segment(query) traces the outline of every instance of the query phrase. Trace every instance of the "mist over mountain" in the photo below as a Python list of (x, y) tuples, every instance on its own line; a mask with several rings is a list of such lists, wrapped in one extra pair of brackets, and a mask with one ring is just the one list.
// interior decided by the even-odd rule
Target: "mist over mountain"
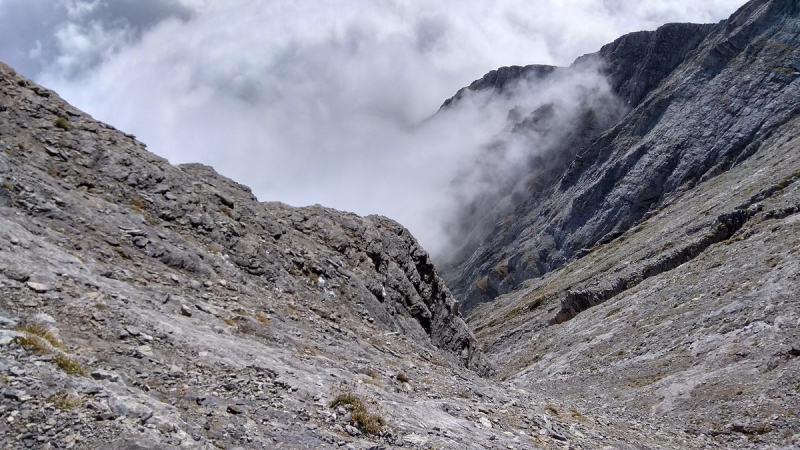
[[(278, 200), (297, 206), (321, 204), (362, 214), (382, 213), (406, 224), (434, 255), (442, 255), (453, 238), (450, 212), (477, 193), (465, 184), (461, 193), (450, 182), (475, 169), (475, 161), (506, 125), (506, 108), (464, 111), (464, 118), (438, 121), (435, 127), (415, 128), (436, 112), (443, 100), (484, 73), (501, 66), (535, 64), (564, 65), (627, 32), (655, 28), (666, 22), (717, 22), (738, 8), (739, 0), (634, 2), (540, 1), (473, 2), (339, 1), (320, 5), (281, 1), (124, 1), (2, 0), (0, 6), (0, 58), (24, 75), (59, 92), (64, 98), (96, 117), (138, 136), (151, 150), (175, 163), (202, 162), (249, 186), (262, 200)], [(541, 102), (535, 90), (528, 90), (529, 103)], [(500, 163), (499, 173), (485, 175), (491, 178), (502, 177), (506, 166)]]
[[(0, 64), (0, 449), (336, 449), (443, 448), (448, 449), (611, 448), (796, 448), (800, 443), (800, 302), (796, 290), (800, 269), (800, 8), (794, 0), (750, 0), (723, 21), (719, 2), (557, 2), (454, 5), (343, 1), (324, 7), (282, 2), (0, 1), (0, 35), (12, 43), (1, 50), (13, 65)], [(612, 29), (694, 15), (713, 18), (712, 23), (669, 23), (608, 38), (607, 43), (570, 54)], [(282, 202), (318, 196), (393, 215), (359, 215), (320, 205), (298, 207)], [(460, 77), (495, 57), (509, 59), (467, 77)], [(543, 57), (513, 64), (519, 48)]]

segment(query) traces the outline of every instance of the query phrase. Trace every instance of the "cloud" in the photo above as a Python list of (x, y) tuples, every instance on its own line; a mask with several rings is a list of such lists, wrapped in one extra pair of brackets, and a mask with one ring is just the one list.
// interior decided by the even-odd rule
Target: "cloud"
[(133, 44), (149, 29), (168, 18), (187, 20), (192, 17), (192, 10), (175, 0), (0, 0), (0, 42), (4, 43), (4, 48), (0, 55), (4, 61), (26, 76), (35, 78), (45, 71), (57, 70), (61, 76), (75, 77), (94, 69), (123, 46)]
[[(137, 136), (153, 151), (177, 163), (199, 161), (213, 166), (222, 173), (252, 187), (260, 200), (277, 200), (296, 205), (318, 203), (363, 214), (379, 213), (401, 221), (433, 252), (443, 251), (449, 215), (464, 197), (453, 194), (451, 181), (465, 170), (506, 125), (507, 105), (479, 108), (462, 108), (431, 125), (416, 126), (435, 112), (443, 100), (488, 71), (502, 65), (542, 63), (564, 65), (629, 31), (654, 28), (667, 21), (715, 21), (730, 15), (742, 0), (640, 2), (627, 0), (508, 0), (503, 2), (439, 0), (416, 2), (409, 0), (333, 0), (326, 2), (223, 0), (0, 0), (0, 58), (91, 114)], [(526, 90), (530, 105), (541, 103), (542, 92)], [(517, 152), (534, 152), (530, 143), (515, 146)]]

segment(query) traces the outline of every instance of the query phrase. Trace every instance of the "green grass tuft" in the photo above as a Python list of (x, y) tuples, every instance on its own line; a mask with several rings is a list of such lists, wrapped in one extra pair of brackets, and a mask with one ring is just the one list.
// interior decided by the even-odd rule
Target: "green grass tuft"
[(81, 406), (84, 402), (82, 398), (65, 391), (54, 395), (50, 397), (46, 400), (48, 403), (52, 403), (53, 407), (60, 410), (70, 410)]
[(70, 357), (63, 353), (59, 353), (53, 358), (53, 362), (58, 366), (66, 373), (70, 375), (75, 375), (85, 377), (89, 375), (87, 369), (74, 359)]
[[(42, 350), (43, 346), (48, 351), (40, 351), (40, 353), (50, 353), (49, 347), (66, 350), (66, 346), (52, 333), (48, 327), (42, 324), (34, 323), (36, 324), (23, 324), (14, 328), (14, 331), (25, 333), (27, 335), (18, 339), (20, 344), (26, 347), (33, 347), (34, 350)], [(41, 342), (40, 340), (47, 342), (45, 343)]]
[(352, 393), (345, 393), (337, 396), (335, 400), (330, 405), (331, 408), (342, 406), (351, 411), (350, 421), (364, 433), (370, 435), (375, 435), (379, 433), (386, 424), (385, 420), (379, 415), (370, 413), (361, 398)]

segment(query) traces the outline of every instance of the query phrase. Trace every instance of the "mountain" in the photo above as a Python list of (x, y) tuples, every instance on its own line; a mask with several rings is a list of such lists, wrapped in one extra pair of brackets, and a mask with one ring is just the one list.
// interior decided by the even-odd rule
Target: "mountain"
[(721, 440), (727, 446), (745, 445), (745, 438), (764, 446), (797, 445), (796, 422), (800, 344), (800, 307), (796, 293), (798, 239), (800, 127), (800, 7), (795, 1), (750, 1), (727, 20), (712, 26), (668, 25), (654, 32), (630, 34), (575, 63), (599, 58), (614, 90), (632, 106), (618, 122), (581, 148), (549, 186), (528, 193), (511, 214), (494, 220), (494, 227), (468, 257), (447, 269), (448, 282), (468, 314), (468, 323), (507, 383), (525, 390), (542, 391), (595, 415), (612, 410), (632, 423), (672, 423), (694, 436), (708, 437), (708, 447)]
[(150, 449), (395, 448), (500, 449), (557, 448), (793, 448), (800, 443), (796, 414), (800, 409), (800, 306), (797, 294), (800, 202), (800, 7), (793, 1), (753, 0), (718, 25), (673, 24), (623, 37), (566, 68), (538, 66), (500, 68), (445, 101), (440, 115), (477, 92), (515, 104), (519, 83), (557, 83), (585, 73), (600, 73), (608, 89), (581, 88), (575, 108), (565, 115), (557, 102), (509, 111), (507, 128), (490, 149), (496, 154), (529, 134), (549, 136), (518, 172), (466, 206), (456, 218), (464, 245), (439, 269), (406, 229), (385, 216), (364, 217), (319, 206), (296, 208), (276, 202), (258, 202), (249, 189), (200, 164), (175, 165), (147, 151), (143, 143), (67, 104), (55, 93), (0, 65), (0, 448)]
[[(795, 115), (794, 40), (790, 37), (795, 5), (790, 2), (750, 2), (730, 19), (715, 26), (682, 24), (665, 25), (655, 32), (632, 33), (602, 48), (598, 53), (579, 58), (570, 69), (576, 69), (590, 61), (598, 61), (612, 88), (630, 109), (606, 129), (594, 131), (584, 147), (570, 146), (574, 156), (547, 173), (552, 183), (538, 184), (515, 203), (515, 210), (506, 216), (491, 216), (493, 225), (476, 247), (445, 270), (447, 280), (466, 311), (476, 304), (506, 293), (523, 281), (543, 275), (588, 252), (595, 245), (608, 242), (663, 206), (673, 195), (726, 171), (751, 155), (760, 141)], [(475, 83), (483, 89), (491, 89), (491, 83)]]

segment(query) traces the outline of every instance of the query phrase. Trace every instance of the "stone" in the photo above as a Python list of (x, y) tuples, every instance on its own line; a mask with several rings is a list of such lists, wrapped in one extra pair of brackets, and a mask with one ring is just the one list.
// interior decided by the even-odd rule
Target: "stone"
[(27, 282), (30, 278), (30, 272), (22, 266), (14, 264), (12, 264), (3, 268), (0, 271), (9, 279), (21, 282)]
[(122, 400), (116, 397), (110, 397), (108, 400), (108, 406), (111, 412), (112, 412), (117, 416), (127, 416), (131, 414), (128, 408)]
[(359, 436), (362, 434), (361, 431), (354, 427), (350, 425), (346, 425), (345, 427), (345, 431), (352, 436)]
[(7, 330), (0, 330), (0, 346), (6, 346), (10, 344), (17, 338), (23, 336), (23, 333)]
[(143, 357), (147, 357), (149, 358), (154, 356), (152, 349), (149, 345), (142, 345), (136, 348), (136, 349), (138, 357), (143, 358)]
[(245, 412), (244, 408), (239, 405), (231, 404), (227, 406), (227, 412), (228, 412), (235, 415), (239, 415), (244, 413)]
[(47, 285), (45, 284), (34, 282), (29, 281), (26, 284), (30, 289), (37, 293), (44, 293), (48, 292), (53, 289), (52, 286)]
[(119, 381), (119, 375), (115, 374), (115, 373), (103, 370), (95, 370), (90, 373), (91, 377), (97, 380), (107, 380), (113, 382)]

